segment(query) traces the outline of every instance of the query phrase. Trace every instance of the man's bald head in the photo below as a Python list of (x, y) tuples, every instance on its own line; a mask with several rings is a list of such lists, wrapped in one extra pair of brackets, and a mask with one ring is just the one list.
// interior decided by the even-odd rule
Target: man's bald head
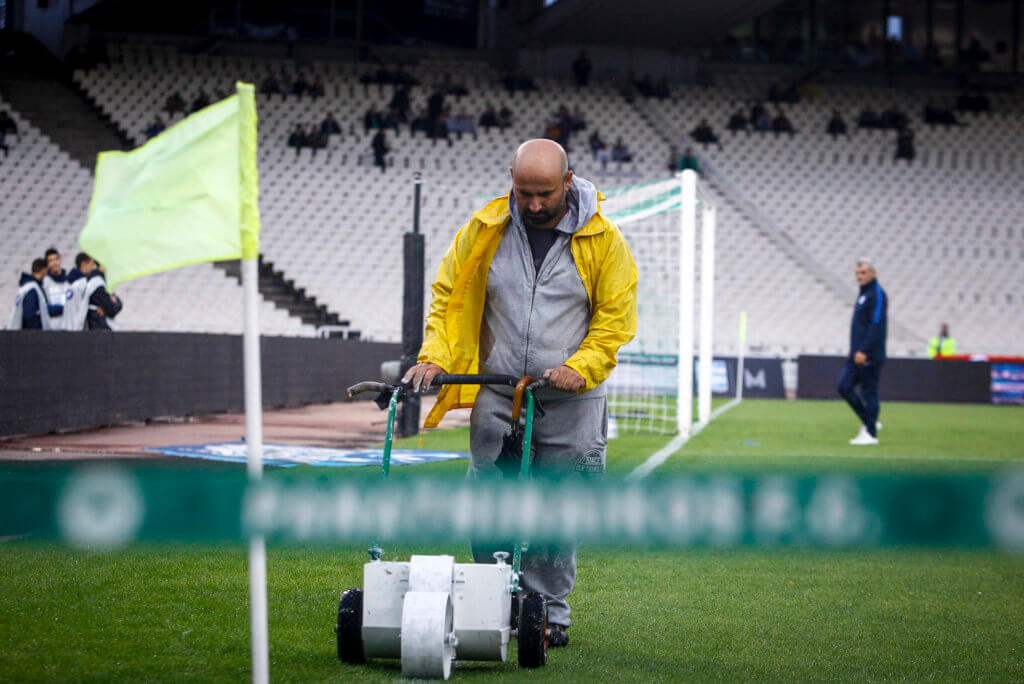
[(568, 162), (565, 150), (559, 143), (548, 139), (531, 139), (521, 144), (517, 149), (512, 162), (511, 171), (513, 179), (521, 175), (527, 176), (538, 175), (554, 175), (559, 179), (563, 179), (568, 170)]
[(510, 170), (513, 182), (513, 197), (527, 227), (538, 229), (554, 228), (568, 210), (567, 196), (572, 180), (572, 172), (568, 170), (568, 160), (564, 149), (556, 142), (545, 139), (535, 139), (524, 142), (517, 150)]

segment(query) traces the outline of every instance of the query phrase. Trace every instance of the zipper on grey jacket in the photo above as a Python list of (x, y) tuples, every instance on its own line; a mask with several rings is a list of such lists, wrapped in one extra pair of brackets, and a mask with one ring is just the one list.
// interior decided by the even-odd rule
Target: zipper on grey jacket
[[(532, 273), (531, 299), (529, 308), (524, 353), (524, 365), (522, 375), (526, 375), (529, 364), (530, 339), (532, 331), (532, 321), (537, 288), (542, 275), (553, 268), (557, 258), (557, 253), (553, 258), (551, 253), (564, 248), (565, 242), (564, 235), (560, 234), (556, 238), (555, 243), (551, 245), (543, 260), (540, 268), (527, 269), (528, 273)], [(532, 250), (525, 227), (515, 226), (523, 232), (523, 247), (522, 251), (527, 259), (527, 267), (533, 266)]]

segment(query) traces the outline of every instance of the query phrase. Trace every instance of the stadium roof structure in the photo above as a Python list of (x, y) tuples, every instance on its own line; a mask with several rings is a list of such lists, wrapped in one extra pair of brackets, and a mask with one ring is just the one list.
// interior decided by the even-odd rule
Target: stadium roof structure
[(711, 2), (695, 0), (583, 0), (558, 0), (535, 17), (523, 30), (529, 36), (528, 43), (548, 43), (610, 45), (688, 50), (702, 48), (724, 37), (731, 29), (779, 4), (781, 0), (718, 0)]

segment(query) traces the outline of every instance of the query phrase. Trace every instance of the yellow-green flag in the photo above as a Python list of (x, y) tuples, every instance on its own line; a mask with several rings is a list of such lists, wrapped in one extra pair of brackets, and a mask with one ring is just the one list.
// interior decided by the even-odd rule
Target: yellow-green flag
[(258, 258), (259, 246), (258, 182), (256, 160), (256, 113), (253, 85), (237, 82), (237, 94), (193, 114), (131, 152), (110, 151), (98, 155), (93, 192), (87, 222), (78, 239), (82, 249), (105, 266), (108, 288), (129, 279), (198, 262)]

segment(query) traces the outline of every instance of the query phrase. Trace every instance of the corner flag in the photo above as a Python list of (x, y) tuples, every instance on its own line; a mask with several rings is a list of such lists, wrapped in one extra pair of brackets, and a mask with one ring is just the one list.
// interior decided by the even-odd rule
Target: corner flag
[(258, 188), (256, 158), (256, 111), (253, 85), (237, 82), (237, 94), (198, 111), (131, 152), (109, 151), (98, 155), (93, 192), (88, 218), (78, 240), (83, 250), (104, 265), (108, 287), (136, 277), (199, 262), (258, 258), (259, 244)]
[[(238, 82), (237, 94), (196, 112), (132, 152), (105, 152), (98, 155), (93, 194), (87, 222), (78, 239), (83, 250), (105, 265), (107, 288), (129, 279), (198, 262), (222, 260), (241, 260), (244, 321), (243, 347), (245, 420), (249, 478), (257, 482), (262, 474), (262, 400), (258, 311), (260, 296), (258, 290), (259, 233), (256, 116), (254, 86)], [(269, 680), (269, 663), (265, 541), (261, 535), (250, 535), (249, 554), (250, 616), (253, 683), (266, 684)]]

